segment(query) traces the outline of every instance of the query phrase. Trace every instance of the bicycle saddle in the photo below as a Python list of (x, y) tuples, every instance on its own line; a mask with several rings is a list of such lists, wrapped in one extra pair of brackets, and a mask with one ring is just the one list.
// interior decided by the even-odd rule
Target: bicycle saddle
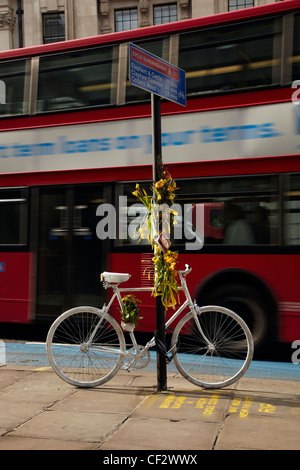
[(101, 274), (101, 281), (107, 282), (110, 283), (119, 283), (127, 281), (131, 276), (130, 274), (126, 273), (120, 273), (106, 272), (106, 271)]

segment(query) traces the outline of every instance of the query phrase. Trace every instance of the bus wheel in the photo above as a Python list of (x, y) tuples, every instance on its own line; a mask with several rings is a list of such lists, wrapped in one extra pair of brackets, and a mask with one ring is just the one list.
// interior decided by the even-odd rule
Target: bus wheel
[(261, 355), (269, 345), (271, 337), (271, 327), (269, 323), (269, 319), (267, 313), (267, 309), (259, 292), (257, 289), (241, 284), (229, 284), (231, 285), (215, 286), (210, 293), (205, 295), (198, 303), (201, 305), (206, 305), (210, 304), (224, 306), (236, 312), (247, 324), (252, 334), (254, 343), (254, 352), (256, 356)]

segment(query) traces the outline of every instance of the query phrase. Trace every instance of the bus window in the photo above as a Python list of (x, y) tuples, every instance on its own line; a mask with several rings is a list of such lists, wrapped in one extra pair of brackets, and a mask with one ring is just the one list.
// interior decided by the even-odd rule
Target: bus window
[(6, 116), (22, 114), (26, 112), (24, 100), (25, 69), (26, 60), (16, 60), (18, 61), (5, 62), (1, 64), (0, 71), (0, 116)]
[(205, 244), (252, 245), (266, 245), (278, 243), (279, 225), (279, 207), (278, 184), (276, 177), (239, 177), (208, 179), (189, 181), (177, 181), (180, 188), (177, 201), (183, 206), (188, 203), (196, 207), (199, 203), (204, 205), (204, 230)]
[[(278, 180), (277, 176), (258, 176), (256, 177), (222, 177), (213, 179), (209, 178), (188, 180), (177, 180), (178, 192), (173, 209), (177, 211), (174, 233), (171, 233), (172, 244), (176, 247), (192, 246), (193, 240), (204, 228), (204, 245), (218, 244), (229, 245), (273, 245), (279, 243), (279, 205)], [(132, 183), (117, 184), (117, 201), (120, 196), (126, 196), (126, 204), (119, 207), (119, 233), (124, 234), (114, 242), (118, 245), (148, 245), (147, 239), (142, 239), (137, 243), (137, 239), (133, 235), (134, 231), (139, 228), (139, 224), (146, 213), (145, 209), (132, 194), (136, 185)], [(197, 227), (197, 220), (196, 213), (198, 204), (204, 207), (204, 227)], [(151, 183), (145, 182), (140, 185), (150, 194)]]
[(6, 189), (4, 190), (0, 190), (0, 245), (24, 245), (27, 241), (27, 206), (26, 189)]
[(285, 214), (284, 227), (285, 243), (288, 245), (300, 245), (300, 174), (290, 176), (290, 187), (286, 194), (285, 201)]
[(81, 51), (73, 53), (66, 53), (53, 56), (41, 57), (40, 62), (39, 79), (37, 105), (38, 112), (89, 106), (109, 105), (111, 101), (113, 48), (109, 47), (101, 49), (90, 51)]
[(295, 14), (294, 27), (293, 49), (292, 66), (292, 79), (295, 80), (300, 79), (300, 14), (297, 14), (296, 16)]
[[(118, 208), (118, 216), (117, 220), (119, 236), (115, 240), (115, 245), (130, 245), (145, 246), (149, 245), (146, 235), (144, 238), (139, 238), (138, 231), (140, 227), (140, 223), (147, 214), (147, 208), (131, 193), (135, 190), (136, 184), (134, 183), (123, 183), (116, 185), (116, 200), (119, 201)], [(146, 190), (148, 194), (151, 194), (151, 182), (144, 182), (140, 185)], [(121, 201), (120, 196), (126, 198), (123, 205), (119, 202)]]
[(277, 24), (276, 20), (268, 20), (270, 21), (252, 22), (236, 26), (214, 28), (204, 31), (188, 33), (181, 33), (179, 41), (179, 61), (178, 66), (186, 71), (186, 77), (187, 95), (192, 96), (197, 94), (231, 90), (257, 86), (267, 86), (272, 84), (272, 76), (274, 76), (274, 67), (279, 67), (279, 53), (274, 46), (274, 38), (276, 34)]

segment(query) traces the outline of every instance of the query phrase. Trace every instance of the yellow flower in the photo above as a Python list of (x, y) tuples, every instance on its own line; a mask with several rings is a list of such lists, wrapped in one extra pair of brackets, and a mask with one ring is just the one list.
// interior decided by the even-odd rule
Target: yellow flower
[(171, 181), (171, 182), (168, 186), (168, 191), (172, 192), (176, 190), (176, 183), (175, 181)]
[(166, 181), (167, 180), (162, 179), (160, 180), (156, 183), (155, 184), (155, 188), (157, 189), (161, 189), (164, 185)]
[[(178, 272), (176, 268), (178, 253), (169, 250), (165, 254), (155, 245), (152, 232), (151, 217), (154, 210), (152, 205), (153, 203), (152, 196), (147, 193), (137, 182), (135, 189), (132, 193), (135, 196), (145, 205), (148, 210), (148, 214), (142, 222), (136, 231), (136, 235), (139, 240), (143, 239), (147, 237), (152, 246), (156, 254), (152, 259), (154, 266), (154, 283), (153, 296), (161, 296), (162, 302), (166, 310), (169, 306), (174, 308), (178, 301)], [(175, 197), (175, 191), (177, 187), (175, 182), (168, 173), (164, 171), (161, 179), (155, 183), (154, 187), (159, 204), (164, 203), (171, 204)], [(172, 223), (176, 223), (174, 217), (179, 213), (170, 208), (166, 212), (167, 216), (171, 215)], [(168, 228), (170, 224), (169, 219), (166, 220)], [(162, 219), (164, 222), (164, 214)]]

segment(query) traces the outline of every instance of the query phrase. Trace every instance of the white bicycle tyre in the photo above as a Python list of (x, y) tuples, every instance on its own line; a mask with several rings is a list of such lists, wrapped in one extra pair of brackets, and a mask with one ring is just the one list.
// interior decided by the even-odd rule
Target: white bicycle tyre
[[(113, 346), (120, 351), (120, 354), (109, 355), (114, 358), (113, 366), (108, 366), (109, 362), (108, 359), (101, 359), (100, 353), (94, 353), (93, 360), (94, 364), (102, 362), (108, 369), (93, 367), (95, 378), (86, 380), (73, 377), (76, 375), (84, 377), (85, 375), (84, 368), (74, 367), (74, 363), (75, 359), (70, 357), (70, 365), (61, 366), (60, 362), (60, 354), (56, 355), (54, 352), (54, 345), (53, 340), (58, 330), (61, 326), (68, 328), (68, 321), (73, 319), (75, 324), (76, 316), (82, 316), (86, 314), (93, 316), (95, 321), (99, 320), (103, 315), (101, 310), (93, 307), (85, 306), (69, 309), (58, 317), (51, 326), (48, 333), (46, 341), (46, 349), (49, 362), (55, 372), (61, 379), (70, 384), (79, 387), (95, 387), (104, 384), (113, 378), (120, 369), (124, 361), (124, 353), (126, 349), (124, 335), (117, 321), (110, 315), (106, 312), (104, 321), (110, 329), (103, 329), (103, 334), (107, 331), (110, 336), (113, 335), (116, 339)], [(71, 333), (66, 331), (66, 341), (70, 341), (70, 346), (67, 342), (60, 343), (66, 347), (71, 346), (80, 346), (80, 342), (75, 339), (71, 341)], [(73, 325), (72, 327), (72, 333), (77, 334)], [(80, 371), (75, 373), (75, 369), (81, 369)], [(63, 358), (63, 354), (61, 354), (62, 358), (61, 360), (65, 362)], [(101, 348), (102, 352), (104, 348), (102, 344)]]
[[(224, 380), (217, 380), (214, 382), (199, 378), (200, 375), (206, 376), (205, 369), (205, 363), (203, 366), (203, 372), (193, 375), (187, 370), (189, 366), (188, 361), (184, 362), (180, 353), (180, 337), (181, 339), (185, 326), (192, 320), (193, 322), (193, 314), (191, 311), (181, 319), (177, 325), (172, 335), (171, 346), (172, 354), (175, 350), (174, 362), (178, 370), (185, 379), (198, 386), (215, 389), (222, 388), (232, 384), (241, 378), (246, 372), (252, 360), (254, 348), (251, 332), (245, 322), (234, 312), (224, 307), (216, 306), (206, 306), (202, 307), (197, 307), (197, 313), (198, 317), (207, 313), (210, 312), (216, 315), (224, 315), (239, 325), (245, 337), (243, 337), (243, 342), (247, 344), (247, 351), (245, 348), (245, 358), (243, 359), (241, 367), (237, 366), (235, 372), (229, 377)], [(197, 366), (197, 354), (199, 360), (206, 355), (205, 354), (201, 355), (199, 347), (198, 353), (192, 356), (196, 358), (195, 364), (195, 368), (200, 367), (200, 365)], [(187, 333), (184, 337), (188, 338)], [(238, 344), (236, 341), (236, 347)]]

